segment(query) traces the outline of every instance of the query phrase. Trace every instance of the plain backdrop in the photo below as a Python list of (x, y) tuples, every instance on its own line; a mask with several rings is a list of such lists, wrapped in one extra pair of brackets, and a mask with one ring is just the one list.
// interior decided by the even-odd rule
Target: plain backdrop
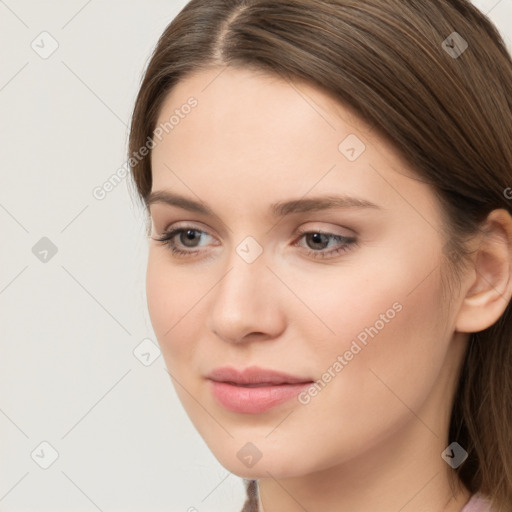
[[(178, 512), (239, 512), (245, 496), (242, 480), (221, 466), (198, 435), (179, 402), (157, 346), (146, 309), (145, 288), (146, 243), (143, 214), (125, 178), (99, 201), (92, 194), (126, 162), (128, 125), (141, 77), (157, 38), (186, 2), (181, 0), (70, 0), (66, 1), (0, 0), (0, 401), (0, 512)], [(512, 49), (512, 0), (485, 0), (474, 2), (494, 21)]]

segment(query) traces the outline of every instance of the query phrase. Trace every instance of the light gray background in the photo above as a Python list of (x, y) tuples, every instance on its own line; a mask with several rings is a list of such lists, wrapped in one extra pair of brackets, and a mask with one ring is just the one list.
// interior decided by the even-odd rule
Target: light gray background
[[(100, 202), (91, 194), (124, 164), (126, 158), (128, 123), (142, 72), (159, 35), (186, 2), (181, 0), (96, 0), (46, 1), (0, 0), (0, 138), (1, 144), (0, 179), (0, 512), (110, 512), (239, 511), (244, 500), (243, 481), (220, 466), (195, 430), (179, 402), (161, 356), (146, 367), (133, 352), (147, 337), (154, 342), (150, 355), (141, 357), (147, 364), (158, 353), (145, 302), (146, 245), (143, 216), (125, 179)], [(475, 2), (497, 25), (512, 49), (512, 0), (483, 0)], [(31, 250), (45, 236), (57, 247), (57, 253), (43, 262)], [(39, 466), (51, 462), (51, 450), (41, 442), (51, 443), (59, 456), (47, 470)], [(59, 46), (47, 59), (39, 55), (51, 49), (52, 37)], [(138, 350), (147, 354), (147, 344)]]

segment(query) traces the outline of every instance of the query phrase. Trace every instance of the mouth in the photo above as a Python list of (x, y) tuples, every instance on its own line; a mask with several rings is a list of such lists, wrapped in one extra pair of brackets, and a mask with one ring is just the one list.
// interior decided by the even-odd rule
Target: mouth
[(292, 383), (284, 383), (276, 384), (269, 382), (250, 384), (243, 384), (235, 382), (231, 382), (227, 381), (226, 384), (229, 384), (235, 386), (251, 388), (261, 387), (278, 386), (282, 386), (289, 385)]
[(309, 377), (302, 377), (270, 369), (266, 369), (255, 366), (251, 366), (241, 370), (231, 367), (224, 367), (215, 369), (206, 377), (214, 381), (227, 383), (239, 386), (271, 386), (287, 384), (300, 384), (314, 381)]
[(256, 367), (250, 367), (243, 370), (237, 370), (233, 368), (225, 367), (214, 370), (207, 376), (212, 394), (221, 406), (233, 412), (251, 414), (262, 413), (285, 403), (295, 397), (313, 383), (312, 379), (295, 376), (273, 370), (267, 370)]

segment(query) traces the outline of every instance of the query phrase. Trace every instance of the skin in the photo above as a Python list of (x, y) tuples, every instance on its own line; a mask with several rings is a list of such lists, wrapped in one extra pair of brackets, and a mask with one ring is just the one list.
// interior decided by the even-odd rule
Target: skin
[[(449, 305), (443, 298), (440, 274), (443, 250), (441, 211), (434, 191), (412, 173), (391, 146), (342, 105), (313, 86), (243, 69), (218, 68), (201, 71), (181, 81), (168, 95), (158, 118), (163, 123), (193, 95), (199, 105), (157, 144), (152, 153), (153, 191), (166, 190), (207, 204), (214, 214), (200, 214), (159, 202), (150, 205), (152, 228), (147, 273), (147, 295), (150, 318), (178, 395), (194, 425), (221, 464), (236, 475), (259, 480), (261, 507), (265, 512), (317, 510), (328, 512), (408, 512), (459, 511), (471, 496), (461, 485), (453, 495), (448, 482), (451, 469), (440, 455), (453, 440), (447, 436), (452, 400), (469, 333), (491, 326), (503, 312), (511, 295), (510, 264), (511, 217), (500, 209), (489, 217), (490, 236), (475, 238), (473, 265), (465, 274)], [(240, 368), (255, 365), (318, 380), (365, 328), (374, 325), (397, 302), (401, 308), (306, 406), (294, 399), (263, 414), (241, 414), (226, 410), (213, 398), (205, 377), (213, 368), (230, 365)], [(330, 195), (354, 195), (377, 204), (380, 209), (342, 208), (291, 214), (278, 220), (269, 213), (269, 204), (280, 201)], [(184, 236), (173, 237), (177, 247), (200, 254), (175, 257), (167, 246), (154, 240), (172, 227), (202, 230), (189, 247)], [(308, 253), (332, 251), (344, 245), (332, 236), (324, 243), (296, 234), (298, 228), (357, 238), (357, 243), (344, 252), (323, 258)], [(355, 161), (349, 161), (337, 147), (350, 134), (355, 134), (367, 147)], [(263, 253), (249, 265), (235, 249), (249, 235), (262, 247)], [(236, 455), (250, 441), (263, 454), (250, 469)]]

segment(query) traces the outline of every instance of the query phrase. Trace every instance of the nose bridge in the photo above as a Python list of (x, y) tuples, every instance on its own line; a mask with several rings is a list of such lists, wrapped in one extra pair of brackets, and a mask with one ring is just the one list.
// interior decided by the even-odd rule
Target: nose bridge
[(253, 237), (247, 237), (231, 251), (226, 265), (227, 272), (218, 284), (214, 297), (214, 303), (211, 309), (210, 328), (219, 336), (227, 340), (237, 340), (241, 339), (250, 332), (256, 332), (274, 335), (281, 326), (280, 311), (276, 304), (277, 299), (274, 294), (270, 294), (270, 286), (269, 281), (274, 277), (266, 266), (266, 260), (263, 248)]
[[(256, 307), (261, 293), (264, 293), (265, 284), (267, 280), (265, 276), (269, 272), (265, 265), (266, 261), (263, 255), (263, 247), (252, 237), (248, 237), (238, 244), (231, 253), (227, 263), (228, 273), (219, 284), (217, 299), (220, 302), (229, 302), (234, 301), (241, 309), (247, 304), (252, 308)], [(253, 305), (248, 303), (253, 301)]]

